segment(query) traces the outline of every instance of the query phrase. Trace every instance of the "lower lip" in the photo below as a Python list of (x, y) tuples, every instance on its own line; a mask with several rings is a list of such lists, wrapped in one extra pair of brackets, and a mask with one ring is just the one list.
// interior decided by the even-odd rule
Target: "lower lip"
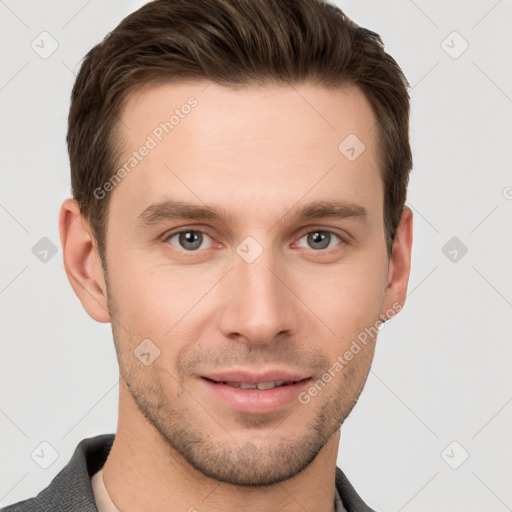
[(288, 404), (294, 401), (298, 403), (298, 395), (309, 383), (309, 378), (298, 382), (265, 390), (236, 388), (222, 383), (215, 382), (205, 378), (199, 379), (206, 387), (231, 408), (239, 412), (251, 414), (261, 414), (274, 412), (280, 410)]

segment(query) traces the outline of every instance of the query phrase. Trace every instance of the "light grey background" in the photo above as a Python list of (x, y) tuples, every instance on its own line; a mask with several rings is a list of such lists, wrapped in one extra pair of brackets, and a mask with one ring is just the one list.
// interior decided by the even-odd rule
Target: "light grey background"
[[(510, 328), (512, 317), (512, 175), (510, 148), (512, 141), (512, 1), (343, 0), (337, 3), (359, 24), (378, 32), (410, 81), (413, 112), (411, 130), (414, 160), (408, 203), (415, 213), (413, 261), (408, 300), (402, 313), (383, 328), (367, 385), (356, 408), (343, 426), (338, 463), (367, 502), (381, 512), (401, 511), (500, 512), (512, 509), (512, 354)], [(57, 222), (59, 205), (71, 193), (65, 139), (70, 90), (82, 56), (143, 1), (28, 1), (0, 0), (0, 36), (2, 55), (0, 80), (2, 181), (0, 207), (3, 245), (0, 270), (1, 334), (0, 383), (0, 506), (37, 494), (67, 462), (82, 438), (115, 430), (118, 401), (117, 364), (109, 325), (91, 321), (70, 287), (62, 265)], [(57, 253), (43, 262), (32, 251), (43, 236), (56, 245)], [(44, 59), (30, 47), (32, 43), (41, 52), (51, 50), (52, 38), (59, 44), (53, 54)], [(46, 470), (38, 465), (52, 462), (52, 449), (39, 443), (48, 442), (59, 455)], [(455, 246), (443, 247), (456, 236)]]

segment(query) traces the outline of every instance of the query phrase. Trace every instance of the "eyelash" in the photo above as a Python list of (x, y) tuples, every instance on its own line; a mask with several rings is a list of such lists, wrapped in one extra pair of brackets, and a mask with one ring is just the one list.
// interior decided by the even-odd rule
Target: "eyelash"
[[(301, 233), (296, 240), (299, 241), (307, 235), (315, 232), (326, 233), (333, 235), (339, 239), (339, 243), (335, 246), (330, 248), (314, 250), (316, 249), (309, 249), (314, 253), (327, 255), (337, 251), (340, 245), (345, 245), (348, 243), (346, 238), (339, 234), (331, 230), (322, 228), (309, 228)], [(213, 237), (203, 230), (194, 228), (186, 229), (181, 228), (179, 231), (168, 233), (163, 236), (163, 241), (167, 242), (174, 236), (189, 232), (196, 233), (200, 233), (207, 236), (213, 241)], [(202, 251), (207, 250), (205, 249), (186, 250), (173, 245), (174, 248), (181, 252), (181, 253), (191, 257), (195, 256)]]

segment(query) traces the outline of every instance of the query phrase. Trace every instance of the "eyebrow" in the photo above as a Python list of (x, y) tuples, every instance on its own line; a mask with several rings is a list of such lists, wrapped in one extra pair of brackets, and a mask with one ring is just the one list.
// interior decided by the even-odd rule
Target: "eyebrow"
[[(137, 218), (137, 224), (142, 227), (151, 226), (168, 220), (213, 220), (226, 222), (235, 217), (223, 208), (202, 205), (176, 200), (166, 199), (149, 206), (140, 213)], [(290, 209), (280, 220), (287, 219), (291, 221), (301, 222), (307, 220), (326, 218), (344, 219), (350, 218), (366, 220), (368, 216), (368, 210), (361, 205), (348, 201), (324, 200), (310, 203), (303, 206)]]

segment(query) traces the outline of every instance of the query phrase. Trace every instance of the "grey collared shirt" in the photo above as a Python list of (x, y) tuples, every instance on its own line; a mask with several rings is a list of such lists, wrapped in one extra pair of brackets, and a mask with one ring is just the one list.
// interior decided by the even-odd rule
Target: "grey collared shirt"
[(341, 497), (336, 487), (335, 489), (335, 512), (347, 512), (345, 508), (341, 499)]

